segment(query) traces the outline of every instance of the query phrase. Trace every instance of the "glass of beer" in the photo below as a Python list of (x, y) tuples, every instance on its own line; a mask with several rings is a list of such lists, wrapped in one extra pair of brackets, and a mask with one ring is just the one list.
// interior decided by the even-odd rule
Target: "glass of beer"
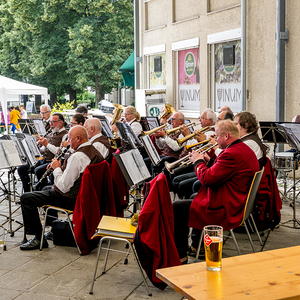
[(204, 227), (204, 245), (205, 251), (206, 265), (206, 269), (210, 271), (220, 271), (222, 266), (222, 256), (223, 234), (223, 229), (221, 226), (215, 225), (209, 225)]

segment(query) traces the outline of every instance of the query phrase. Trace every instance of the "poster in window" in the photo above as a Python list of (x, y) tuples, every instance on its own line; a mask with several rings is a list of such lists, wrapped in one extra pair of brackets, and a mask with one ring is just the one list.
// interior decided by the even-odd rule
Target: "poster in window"
[(178, 51), (178, 110), (195, 110), (199, 111), (200, 105), (200, 91), (199, 68), (199, 57), (198, 48), (189, 49)]
[(241, 41), (235, 41), (217, 44), (215, 46), (215, 98), (214, 96), (215, 103), (215, 107), (217, 111), (223, 106), (229, 106), (234, 113), (236, 113), (242, 110), (241, 87)]
[(161, 54), (150, 55), (149, 57), (150, 77), (150, 89), (161, 89), (166, 88), (166, 54), (164, 53), (159, 53)]

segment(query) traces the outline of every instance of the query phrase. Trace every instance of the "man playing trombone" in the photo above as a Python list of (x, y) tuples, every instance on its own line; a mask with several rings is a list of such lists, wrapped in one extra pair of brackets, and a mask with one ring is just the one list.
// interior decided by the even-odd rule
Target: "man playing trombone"
[[(218, 122), (216, 126), (215, 131), (215, 137), (219, 147), (224, 150), (220, 154), (213, 162), (207, 154), (198, 153), (194, 151), (190, 154), (190, 159), (194, 166), (198, 178), (203, 185), (193, 200), (178, 200), (173, 203), (175, 230), (175, 243), (180, 257), (183, 263), (187, 261), (188, 239), (189, 227), (202, 230), (204, 226), (212, 224), (220, 225), (226, 230), (239, 226), (242, 216), (247, 196), (253, 176), (259, 169), (259, 165), (256, 157), (254, 153), (248, 146), (241, 142), (238, 129), (232, 121), (228, 120)], [(198, 245), (191, 245), (196, 248)]]

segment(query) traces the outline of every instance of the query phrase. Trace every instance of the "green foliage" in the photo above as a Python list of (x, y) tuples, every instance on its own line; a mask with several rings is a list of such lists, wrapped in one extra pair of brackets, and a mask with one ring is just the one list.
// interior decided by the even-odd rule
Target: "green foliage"
[(56, 103), (52, 109), (52, 113), (57, 112), (62, 112), (66, 110), (70, 110), (73, 109), (74, 103), (74, 101), (70, 102), (62, 103)]
[(69, 86), (79, 93), (88, 86), (95, 87), (97, 95), (110, 91), (117, 86), (117, 82), (122, 80), (121, 74), (116, 71), (133, 51), (133, 8), (132, 1), (124, 0), (113, 1), (109, 0), (27, 0), (0, 0), (0, 71), (2, 75), (21, 80), (26, 79), (31, 83), (47, 87), (50, 93), (56, 92), (58, 96), (69, 92)]

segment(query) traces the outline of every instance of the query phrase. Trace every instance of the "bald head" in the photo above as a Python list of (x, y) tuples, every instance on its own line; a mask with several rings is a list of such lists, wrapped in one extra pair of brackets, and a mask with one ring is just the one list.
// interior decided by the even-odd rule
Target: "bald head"
[(90, 139), (94, 136), (100, 133), (102, 128), (101, 121), (97, 118), (90, 118), (92, 119), (87, 119), (84, 124), (84, 126), (88, 134), (88, 138)]
[(72, 149), (76, 150), (81, 144), (88, 142), (88, 134), (86, 130), (83, 126), (79, 125), (75, 125), (77, 126), (72, 127), (70, 131), (69, 132), (69, 141)]

